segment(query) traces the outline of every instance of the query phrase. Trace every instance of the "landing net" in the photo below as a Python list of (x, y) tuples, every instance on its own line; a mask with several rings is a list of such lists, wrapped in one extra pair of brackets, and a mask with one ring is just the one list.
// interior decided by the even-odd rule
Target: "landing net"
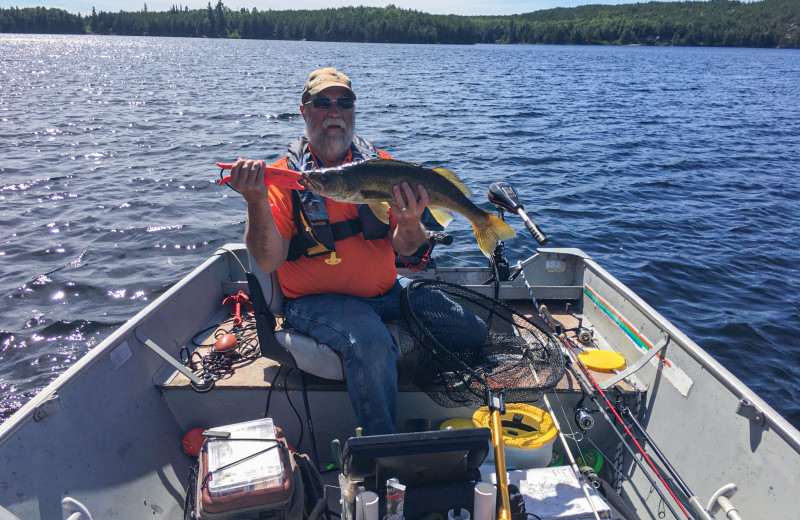
[(564, 358), (558, 342), (543, 326), (499, 301), (458, 285), (436, 280), (416, 279), (404, 291), (401, 298), (402, 321), (410, 337), (400, 341), (401, 358), (407, 370), (414, 374), (414, 383), (442, 407), (479, 407), (486, 404), (488, 389), (494, 394), (504, 393), (506, 402), (536, 402), (546, 390), (553, 388), (564, 375)]

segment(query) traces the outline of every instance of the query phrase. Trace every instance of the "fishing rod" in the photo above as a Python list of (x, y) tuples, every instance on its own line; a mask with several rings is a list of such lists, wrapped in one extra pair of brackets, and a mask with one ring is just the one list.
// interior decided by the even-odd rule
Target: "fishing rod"
[[(570, 344), (571, 340), (567, 336), (544, 304), (540, 306), (536, 300), (531, 287), (525, 278), (521, 265), (519, 271), (522, 275), (534, 303), (542, 318), (564, 344), (571, 355), (575, 357), (585, 377), (581, 378), (575, 369), (569, 356), (565, 356), (565, 365), (575, 377), (581, 387), (582, 392), (590, 398), (618, 436), (631, 455), (633, 460), (642, 471), (654, 489), (675, 518), (680, 517), (636, 455), (606, 411), (600, 404), (596, 394), (588, 385), (584, 379), (590, 380), (596, 389), (636, 445), (638, 449), (686, 517), (691, 519), (691, 517), (622, 419), (605, 394), (580, 360), (574, 353)], [(519, 201), (516, 190), (504, 181), (491, 184), (488, 191), (488, 198), (500, 211), (504, 210), (516, 213), (524, 220), (526, 227), (539, 244), (544, 246), (547, 242), (547, 238), (525, 213)], [(578, 468), (562, 435), (562, 442), (570, 458), (574, 468)], [(547, 396), (543, 396), (551, 414), (555, 418)]]
[[(681, 518), (671, 505), (655, 481), (641, 462), (636, 458), (636, 454), (616, 427), (606, 411), (600, 404), (594, 392), (588, 386), (584, 379), (579, 376), (573, 366), (569, 356), (565, 356), (565, 366), (571, 371), (581, 387), (583, 393), (590, 398), (620, 439), (621, 443), (628, 451), (634, 461), (648, 480), (653, 488), (672, 513), (675, 518)], [(539, 313), (544, 322), (561, 338), (562, 342), (569, 339), (564, 332), (557, 332), (562, 329), (544, 304), (539, 304), (521, 266), (520, 271), (522, 278)], [(590, 378), (613, 411), (613, 407), (597, 384), (580, 361), (576, 356), (583, 370), (587, 372), (588, 380)], [(691, 518), (662, 477), (660, 478), (687, 518)], [(571, 453), (562, 435), (562, 442), (575, 468), (577, 467)], [(637, 443), (641, 452), (650, 463), (658, 476), (658, 471), (654, 467), (644, 451)], [(551, 414), (553, 414), (545, 395), (543, 396)], [(574, 355), (571, 348), (567, 344), (569, 352)], [(633, 437), (628, 429), (629, 435)]]
[[(645, 466), (641, 463), (621, 432), (617, 428), (606, 410), (600, 403), (597, 397), (598, 392), (605, 401), (607, 408), (611, 410), (618, 421), (636, 446), (638, 450), (683, 513), (686, 518), (692, 518), (654, 464), (607, 397), (588, 370), (573, 351), (572, 341), (562, 334), (561, 339), (568, 351), (576, 360), (581, 370), (583, 377), (576, 370), (569, 356), (565, 357), (566, 367), (574, 375), (582, 390), (594, 403), (627, 449), (633, 460), (641, 470), (665, 504), (676, 518), (680, 517), (659, 488), (657, 484), (646, 470)], [(549, 310), (542, 304), (543, 309), (542, 314), (549, 314)], [(591, 389), (585, 381), (590, 381), (596, 390)], [(549, 320), (553, 320), (552, 315)]]
[[(568, 444), (559, 422), (556, 416), (553, 408), (547, 396), (543, 394), (542, 398), (550, 415), (557, 432), (562, 445), (566, 453), (572, 468), (576, 475), (582, 476), (583, 474), (578, 467), (576, 460)], [(584, 479), (580, 479), (583, 485), (581, 487), (596, 519), (600, 520), (599, 514), (589, 493)], [(535, 371), (531, 368), (534, 378), (538, 381), (538, 377)]]
[(713, 520), (713, 518), (700, 502), (696, 495), (690, 489), (652, 439), (645, 429), (632, 413), (627, 405), (623, 402), (621, 408), (622, 415), (628, 418), (650, 446), (656, 456), (660, 461), (684, 494), (688, 498), (693, 510), (704, 520)]
[[(526, 227), (537, 242), (541, 245), (546, 245), (548, 240), (546, 236), (527, 215), (519, 201), (517, 192), (510, 184), (503, 182), (495, 182), (490, 185), (487, 194), (489, 201), (493, 203), (502, 216), (503, 210), (518, 214), (524, 221)], [(508, 264), (504, 257), (504, 248), (502, 242), (498, 242), (494, 255), (492, 264), (495, 271), (495, 298), (498, 294), (500, 281), (512, 278)], [(553, 408), (547, 396), (543, 394), (542, 398), (552, 419), (562, 445), (572, 468), (576, 475), (583, 476), (577, 465), (576, 460), (569, 446)], [(590, 495), (585, 480), (581, 478), (581, 488), (596, 519), (600, 520), (600, 516)], [(530, 367), (532, 373), (538, 385), (539, 377), (535, 370)], [(534, 303), (538, 305), (529, 285), (527, 286)], [(522, 272), (520, 267), (518, 273)]]

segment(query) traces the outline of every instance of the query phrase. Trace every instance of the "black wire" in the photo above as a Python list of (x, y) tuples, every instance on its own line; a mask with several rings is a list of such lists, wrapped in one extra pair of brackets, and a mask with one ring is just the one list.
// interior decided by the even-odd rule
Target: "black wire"
[(290, 368), (286, 372), (284, 376), (284, 390), (288, 403), (294, 412), (297, 418), (300, 425), (300, 436), (297, 444), (298, 448), (301, 444), (304, 436), (304, 428), (303, 421), (302, 417), (295, 407), (290, 398), (287, 386), (287, 378), (289, 374), (295, 369)]
[(284, 365), (278, 365), (278, 368), (273, 379), (270, 383), (270, 387), (268, 392), (265, 410), (264, 413), (264, 418), (268, 417), (270, 404), (272, 393), (275, 387), (275, 383)]
[[(300, 425), (300, 436), (295, 446), (300, 446), (304, 437), (304, 425), (302, 417), (291, 401), (287, 387), (287, 379), (290, 372), (294, 370), (292, 367), (286, 367), (289, 369), (284, 372), (283, 385), (287, 401), (294, 412)], [(275, 384), (284, 366), (280, 364), (270, 384), (270, 388), (268, 392), (267, 400), (264, 413), (264, 417), (268, 417), (273, 390), (275, 389)]]
[[(232, 183), (228, 182), (224, 184), (226, 185), (226, 186), (237, 193), (240, 193), (230, 184)], [(225, 175), (224, 176), (225, 169), (223, 168), (221, 168), (220, 173), (220, 180), (222, 180), (223, 179)]]
[[(260, 353), (254, 317), (246, 315), (242, 317), (248, 322), (245, 326), (237, 325), (232, 326), (230, 332), (223, 326), (226, 322), (206, 328), (195, 334), (192, 340), (193, 345), (199, 347), (207, 347), (211, 349), (204, 357), (196, 350), (190, 354), (185, 346), (181, 350), (180, 356), (183, 363), (193, 372), (204, 380), (205, 385), (199, 386), (193, 382), (189, 383), (194, 390), (201, 393), (210, 391), (218, 380), (232, 376), (236, 369), (251, 364), (260, 357)], [(233, 352), (219, 352), (215, 350), (216, 341), (226, 334), (232, 334), (236, 337), (237, 347)], [(198, 337), (215, 328), (213, 336), (215, 341), (211, 343), (202, 343), (197, 341)]]
[(200, 336), (207, 333), (212, 330), (218, 329), (220, 325), (213, 325), (203, 329), (194, 335), (192, 339), (192, 344), (198, 347), (207, 346), (211, 346), (211, 345), (197, 342), (197, 338)]

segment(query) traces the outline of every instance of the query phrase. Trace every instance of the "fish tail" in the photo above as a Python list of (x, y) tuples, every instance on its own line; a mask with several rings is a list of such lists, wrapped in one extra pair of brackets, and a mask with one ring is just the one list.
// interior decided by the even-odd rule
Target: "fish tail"
[(510, 239), (516, 237), (516, 232), (508, 224), (498, 217), (490, 213), (486, 212), (485, 217), (481, 222), (477, 223), (474, 221), (471, 222), (479, 247), (486, 257), (490, 257), (498, 241)]

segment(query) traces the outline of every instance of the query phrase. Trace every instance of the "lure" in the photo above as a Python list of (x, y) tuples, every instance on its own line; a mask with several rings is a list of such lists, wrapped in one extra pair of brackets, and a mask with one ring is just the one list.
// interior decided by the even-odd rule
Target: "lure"
[[(264, 178), (265, 185), (273, 185), (285, 187), (290, 189), (301, 190), (306, 189), (301, 185), (297, 181), (303, 178), (301, 173), (292, 170), (267, 166)], [(224, 170), (229, 170), (233, 167), (234, 163), (226, 163), (216, 162), (216, 165)], [(231, 181), (231, 175), (221, 178), (219, 185), (220, 186)]]

